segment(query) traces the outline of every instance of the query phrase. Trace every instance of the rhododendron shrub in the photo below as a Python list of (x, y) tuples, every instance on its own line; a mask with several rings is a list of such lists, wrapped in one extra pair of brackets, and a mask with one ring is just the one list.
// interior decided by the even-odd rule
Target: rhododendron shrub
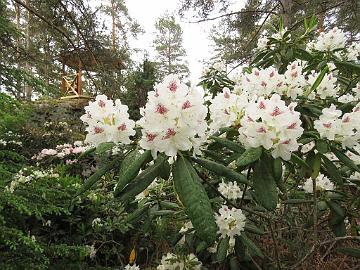
[[(271, 256), (259, 248), (252, 235), (270, 234), (272, 241), (277, 241), (273, 231), (274, 219), (281, 220), (282, 216), (292, 214), (307, 205), (314, 238), (318, 239), (318, 227), (327, 221), (334, 236), (344, 236), (355, 230), (360, 206), (353, 193), (359, 192), (358, 181), (359, 175), (360, 137), (359, 80), (360, 72), (358, 43), (347, 45), (346, 36), (343, 31), (337, 28), (330, 29), (311, 40), (315, 24), (313, 19), (307, 22), (305, 32), (300, 35), (294, 34), (281, 26), (271, 37), (259, 39), (256, 55), (249, 66), (231, 75), (226, 74), (223, 61), (205, 69), (199, 85), (202, 89), (187, 86), (175, 75), (167, 76), (148, 93), (147, 103), (141, 110), (142, 118), (135, 124), (129, 119), (125, 108), (118, 99), (115, 103), (100, 95), (86, 109), (87, 113), (81, 119), (88, 124), (87, 141), (98, 147), (105, 141), (128, 145), (106, 164), (95, 172), (84, 185), (83, 192), (96, 183), (111, 167), (121, 166), (114, 192), (114, 198), (123, 202), (138, 204), (138, 210), (144, 210), (146, 203), (157, 204), (159, 200), (148, 194), (162, 189), (162, 183), (167, 183), (175, 193), (176, 201), (181, 213), (175, 213), (169, 204), (159, 205), (161, 214), (179, 216), (186, 226), (180, 230), (179, 244), (192, 243), (195, 255), (177, 255), (169, 253), (163, 257), (158, 269), (183, 268), (186, 261), (192, 259), (197, 263), (196, 255), (205, 258), (215, 251), (216, 263), (235, 264), (242, 261), (245, 256), (264, 258)], [(281, 259), (276, 257), (277, 267), (282, 265)], [(161, 196), (166, 196), (167, 192), (162, 190)], [(136, 135), (134, 129), (140, 129)]]

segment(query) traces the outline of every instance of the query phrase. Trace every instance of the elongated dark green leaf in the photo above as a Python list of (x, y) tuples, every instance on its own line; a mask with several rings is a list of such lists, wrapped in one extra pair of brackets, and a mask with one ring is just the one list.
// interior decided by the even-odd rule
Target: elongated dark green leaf
[(258, 202), (265, 208), (269, 210), (273, 210), (276, 208), (278, 200), (278, 195), (276, 182), (273, 176), (270, 168), (268, 167), (273, 164), (267, 164), (266, 160), (261, 160), (257, 162), (254, 168), (253, 181), (253, 187), (255, 192), (255, 196)]
[(339, 218), (339, 222), (343, 220), (345, 216), (345, 212), (343, 208), (337, 203), (333, 201), (326, 201), (327, 204), (331, 210), (331, 211), (335, 212), (337, 217)]
[(265, 234), (265, 232), (254, 225), (247, 223), (245, 225), (245, 231), (252, 233), (261, 235)]
[(245, 233), (242, 233), (239, 237), (244, 245), (249, 249), (249, 253), (252, 255), (254, 255), (263, 258), (264, 256), (261, 250), (255, 245), (253, 241), (248, 238)]
[(343, 153), (338, 150), (334, 147), (331, 148), (332, 151), (339, 160), (345, 165), (351, 169), (355, 170), (356, 171), (360, 172), (360, 168), (356, 165), (355, 164), (352, 160)]
[(163, 164), (160, 170), (160, 177), (166, 180), (168, 180), (170, 176), (170, 171), (171, 173), (170, 168), (171, 170), (169, 162), (166, 160)]
[(282, 160), (280, 158), (276, 158), (274, 161), (273, 166), (274, 178), (277, 184), (280, 186), (282, 178), (283, 169), (282, 164)]
[(258, 147), (256, 148), (252, 148), (248, 149), (237, 159), (236, 164), (238, 166), (245, 166), (252, 163), (256, 161), (261, 157), (262, 151), (262, 147)]
[(96, 147), (92, 147), (94, 148), (90, 148), (88, 149), (84, 152), (79, 155), (78, 160), (81, 160), (88, 156), (96, 151)]
[(318, 176), (320, 172), (321, 164), (321, 158), (320, 154), (316, 154), (314, 160), (313, 158), (312, 167), (312, 172), (311, 177), (314, 179), (316, 179)]
[(180, 200), (185, 207), (185, 211), (189, 217), (196, 231), (196, 233), (202, 240), (207, 242), (210, 245), (215, 242), (216, 238), (217, 228), (215, 221), (214, 214), (209, 199), (205, 190), (201, 183), (200, 179), (192, 165), (188, 160), (181, 156), (180, 155), (174, 165), (173, 172), (173, 177), (176, 191)]
[(316, 148), (320, 153), (324, 154), (328, 152), (328, 145), (326, 141), (321, 139), (320, 139), (316, 141)]
[(165, 160), (166, 159), (162, 156), (158, 156), (154, 164), (150, 166), (143, 171), (138, 175), (136, 176), (134, 180), (129, 183), (121, 192), (117, 194), (117, 196), (121, 201), (125, 201), (131, 199), (146, 189), (160, 173), (160, 171), (162, 164)]
[(327, 171), (330, 178), (334, 180), (337, 184), (341, 185), (343, 184), (343, 180), (340, 172), (337, 167), (333, 164), (333, 162), (328, 159), (325, 155), (322, 155), (322, 157), (323, 163)]
[(339, 247), (341, 248), (337, 248), (336, 251), (346, 255), (352, 256), (350, 257), (360, 258), (360, 249), (356, 248), (348, 247)]
[(305, 168), (310, 169), (309, 165), (301, 158), (297, 155), (293, 153), (291, 156), (291, 161), (292, 161)]
[(91, 188), (96, 182), (100, 180), (103, 175), (112, 169), (115, 165), (115, 164), (119, 162), (118, 158), (114, 160), (105, 164), (100, 168), (92, 175), (87, 179), (81, 188), (77, 193), (76, 196), (77, 196), (85, 192)]
[(229, 262), (230, 270), (237, 270), (241, 269), (237, 258), (236, 256), (231, 256), (229, 260)]
[(124, 159), (120, 168), (119, 177), (119, 179), (114, 192), (114, 196), (117, 196), (124, 188), (124, 187), (138, 175), (140, 169), (143, 165), (145, 161), (149, 160), (151, 156), (151, 152), (150, 151), (146, 151), (142, 154), (140, 154), (138, 150), (134, 150), (128, 154)]
[(242, 152), (246, 151), (245, 150), (241, 145), (230, 140), (225, 138), (213, 136), (210, 138), (214, 140), (217, 142), (227, 148), (233, 151), (242, 153)]
[(360, 74), (360, 65), (358, 64), (356, 64), (348, 62), (343, 62), (335, 61), (334, 64), (338, 67), (340, 67), (345, 68), (354, 72)]
[(196, 249), (196, 253), (199, 253), (205, 250), (208, 246), (207, 242), (206, 241), (202, 241), (197, 245)]
[(314, 200), (298, 199), (289, 199), (282, 202), (285, 204), (299, 204), (308, 203), (312, 203), (313, 201)]
[(242, 183), (250, 185), (249, 181), (247, 180), (245, 176), (241, 174), (236, 172), (229, 168), (223, 165), (210, 160), (198, 158), (194, 158), (193, 160), (200, 165), (210, 171), (211, 171), (220, 176), (223, 176), (229, 179), (229, 180), (236, 181), (240, 183)]
[(327, 65), (321, 70), (321, 71), (317, 78), (313, 84), (310, 89), (311, 90), (306, 92), (306, 96), (307, 96), (319, 86), (323, 79), (325, 75), (328, 71), (329, 69)]
[(111, 150), (114, 147), (115, 143), (111, 142), (106, 142), (99, 144), (96, 148), (96, 153), (99, 154), (99, 155)]
[(145, 213), (148, 211), (149, 207), (150, 206), (141, 206), (143, 207), (139, 208), (133, 212), (128, 215), (125, 219), (125, 223), (128, 223), (133, 224), (137, 222), (143, 217), (144, 217)]
[(217, 249), (216, 258), (218, 262), (222, 262), (226, 259), (227, 253), (229, 246), (229, 237), (225, 237), (227, 238), (221, 238), (221, 239), (218, 244)]

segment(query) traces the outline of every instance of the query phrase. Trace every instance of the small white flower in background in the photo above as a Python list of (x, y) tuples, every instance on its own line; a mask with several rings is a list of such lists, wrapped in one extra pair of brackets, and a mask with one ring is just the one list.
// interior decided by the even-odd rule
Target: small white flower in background
[(296, 103), (291, 103), (287, 106), (278, 94), (274, 94), (270, 99), (259, 98), (256, 102), (252, 102), (246, 107), (244, 116), (241, 120), (241, 126), (239, 129), (240, 139), (244, 144), (246, 148), (254, 148), (262, 146), (268, 150), (272, 150), (272, 156), (275, 158), (280, 157), (285, 160), (290, 160), (292, 151), (297, 151), (299, 146), (297, 139), (303, 134), (303, 129), (301, 126), (300, 113), (295, 111)]
[(241, 198), (243, 193), (240, 188), (237, 184), (236, 182), (226, 182), (222, 181), (219, 185), (218, 190), (222, 195), (224, 195), (227, 199), (232, 200), (240, 199)]
[(301, 153), (305, 153), (303, 154), (310, 152), (315, 146), (315, 142), (313, 141), (310, 142), (301, 146)]
[(212, 68), (220, 72), (225, 71), (226, 71), (226, 65), (225, 61), (221, 61), (214, 63), (212, 66)]
[(93, 259), (97, 256), (96, 255), (97, 250), (96, 250), (94, 245), (90, 245), (92, 246), (87, 246), (88, 248), (89, 256), (92, 260)]
[(360, 181), (360, 173), (358, 172), (354, 172), (350, 177), (350, 179), (354, 179)]
[(269, 40), (267, 37), (260, 37), (257, 42), (257, 50), (261, 51), (267, 48), (267, 44)]
[(248, 96), (246, 92), (242, 93), (241, 95), (233, 94), (228, 88), (224, 88), (222, 93), (218, 93), (211, 101), (211, 105), (209, 106), (211, 123), (210, 126), (210, 133), (216, 132), (219, 128), (226, 127), (234, 126), (239, 124), (240, 120), (244, 113), (244, 109), (248, 103)]
[[(282, 40), (286, 31), (288, 31), (287, 27), (286, 27), (282, 29), (276, 33), (274, 33), (271, 37), (278, 40)], [(288, 38), (289, 37), (292, 35), (288, 34)]]
[(310, 43), (308, 48), (311, 50), (326, 51), (332, 51), (336, 49), (340, 49), (345, 47), (346, 37), (344, 32), (338, 28), (334, 27), (327, 32), (321, 32), (315, 41), (314, 40), (311, 44)]
[(155, 91), (148, 92), (148, 101), (145, 107), (141, 112), (142, 117), (139, 121), (139, 124), (142, 128), (142, 137), (139, 143), (143, 149), (151, 150), (153, 156), (156, 157), (158, 152), (164, 153), (168, 156), (176, 156), (178, 151), (185, 151), (193, 149), (195, 154), (199, 154), (199, 147), (207, 138), (206, 132), (207, 128), (207, 124), (205, 119), (207, 115), (207, 107), (203, 104), (204, 100), (203, 96), (197, 89), (191, 88), (180, 82), (179, 78), (174, 75), (169, 75), (164, 78), (163, 82), (155, 86)]
[(126, 265), (124, 270), (140, 270), (140, 267), (135, 264), (133, 265), (128, 265), (130, 264)]
[[(316, 190), (320, 191), (333, 190), (334, 188), (334, 184), (324, 175), (320, 173), (316, 179), (315, 178), (316, 184)], [(305, 183), (304, 182), (303, 188), (306, 193), (313, 193), (313, 183), (312, 178), (308, 178)]]
[(338, 98), (338, 101), (342, 103), (347, 103), (352, 102), (357, 100), (357, 99), (353, 94), (349, 93), (348, 93), (344, 95), (343, 95)]
[(185, 233), (190, 230), (194, 228), (191, 222), (192, 221), (189, 221), (185, 223), (181, 228), (179, 232), (180, 233), (184, 234)]
[(119, 142), (124, 144), (128, 144), (131, 142), (129, 137), (135, 134), (134, 125), (135, 127), (135, 122), (129, 119), (128, 108), (126, 105), (122, 105), (120, 100), (118, 99), (113, 102), (113, 100), (108, 100), (105, 95), (98, 95), (94, 102), (89, 102), (89, 105), (85, 107), (86, 114), (82, 115), (80, 119), (88, 125), (86, 131), (88, 132), (85, 141), (96, 146), (103, 142)]
[[(321, 99), (324, 99), (328, 97), (336, 97), (338, 93), (337, 80), (335, 76), (330, 72), (330, 73), (326, 74), (314, 93), (318, 95)], [(308, 77), (308, 87), (311, 87), (315, 82), (319, 75), (320, 74), (313, 71)]]
[(98, 217), (98, 218), (93, 219), (92, 223), (92, 227), (99, 227), (103, 226), (103, 224), (101, 218)]
[(202, 264), (194, 254), (190, 254), (186, 256), (174, 255), (176, 254), (170, 253), (166, 253), (168, 254), (162, 256), (161, 263), (156, 269), (159, 270), (200, 270), (202, 266)]
[(221, 238), (224, 238), (228, 236), (231, 238), (235, 237), (237, 235), (241, 235), (242, 231), (244, 231), (245, 224), (246, 218), (245, 216), (240, 209), (232, 208), (228, 208), (228, 206), (224, 205), (219, 209), (219, 214), (216, 214), (215, 217), (216, 223), (219, 228), (218, 234), (219, 233)]

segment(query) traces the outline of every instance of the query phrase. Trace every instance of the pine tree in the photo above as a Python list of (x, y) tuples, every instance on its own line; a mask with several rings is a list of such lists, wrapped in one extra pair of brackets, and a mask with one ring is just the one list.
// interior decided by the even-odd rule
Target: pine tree
[(157, 32), (155, 38), (153, 42), (157, 55), (157, 62), (159, 71), (159, 75), (162, 77), (169, 74), (174, 73), (178, 74), (182, 78), (188, 77), (189, 71), (187, 64), (184, 58), (186, 56), (186, 52), (182, 45), (183, 41), (182, 36), (183, 32), (180, 25), (176, 21), (174, 16), (166, 14), (156, 21), (155, 26)]

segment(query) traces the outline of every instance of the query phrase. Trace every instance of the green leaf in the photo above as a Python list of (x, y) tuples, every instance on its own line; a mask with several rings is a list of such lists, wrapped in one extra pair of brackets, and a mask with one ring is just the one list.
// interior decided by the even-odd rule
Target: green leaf
[(217, 248), (216, 259), (218, 262), (222, 262), (226, 259), (227, 255), (227, 253), (229, 246), (229, 237), (225, 237), (227, 238), (221, 238), (220, 242), (218, 244)]
[(334, 180), (337, 184), (341, 185), (343, 184), (343, 180), (340, 172), (337, 167), (333, 164), (333, 162), (328, 159), (325, 155), (322, 155), (322, 157), (323, 163), (327, 171), (327, 173), (332, 180)]
[(343, 208), (337, 203), (333, 201), (326, 201), (327, 205), (328, 205), (332, 212), (336, 213), (336, 217), (338, 218), (338, 222), (336, 222), (334, 219), (333, 222), (336, 223), (338, 223), (344, 220), (345, 216), (345, 212)]
[(104, 175), (114, 167), (117, 162), (118, 164), (119, 160), (117, 159), (114, 160), (105, 164), (100, 168), (92, 175), (87, 179), (81, 188), (76, 194), (75, 196), (77, 196), (85, 192), (91, 188), (96, 182), (100, 180), (103, 175)]
[(261, 235), (265, 234), (265, 232), (257, 227), (251, 224), (247, 223), (245, 225), (245, 231), (252, 233)]
[(291, 157), (291, 161), (298, 164), (299, 165), (307, 169), (310, 169), (309, 165), (301, 158), (297, 155), (293, 153), (292, 153)]
[(359, 73), (360, 75), (360, 65), (358, 64), (348, 62), (344, 62), (334, 61), (334, 63), (338, 68), (340, 67), (345, 68), (352, 71), (356, 73)]
[(233, 151), (242, 153), (243, 152), (246, 150), (239, 144), (232, 141), (228, 139), (214, 136), (212, 136), (211, 139), (215, 140), (217, 142), (227, 148)]
[(278, 200), (277, 186), (271, 170), (269, 167), (273, 164), (268, 164), (264, 159), (260, 159), (256, 164), (254, 168), (253, 179), (253, 187), (255, 192), (255, 196), (257, 200), (262, 206), (268, 210), (273, 210), (276, 208)]
[(208, 246), (207, 242), (203, 241), (202, 241), (197, 245), (196, 249), (196, 253), (199, 253), (205, 250)]
[(345, 165), (351, 169), (355, 170), (356, 171), (360, 172), (360, 168), (356, 165), (355, 164), (352, 160), (343, 153), (338, 150), (334, 147), (331, 147), (332, 152), (333, 152), (338, 159)]
[(215, 220), (213, 211), (205, 189), (202, 185), (198, 175), (190, 162), (182, 156), (178, 156), (173, 168), (173, 177), (175, 188), (180, 200), (185, 207), (185, 211), (189, 217), (196, 231), (196, 233), (202, 240), (207, 242), (210, 245), (214, 243), (216, 239), (217, 227)]
[(237, 258), (236, 256), (231, 256), (229, 260), (229, 262), (230, 270), (237, 270), (241, 269)]
[(306, 97), (319, 86), (323, 79), (325, 75), (328, 71), (329, 69), (327, 65), (322, 69), (322, 70), (317, 78), (313, 84), (310, 88), (305, 94)]
[(233, 181), (237, 181), (237, 182), (250, 185), (250, 184), (246, 177), (243, 175), (234, 171), (231, 169), (223, 165), (210, 160), (199, 158), (193, 158), (194, 161), (203, 167), (210, 171), (211, 171), (220, 176), (223, 176)]
[(158, 156), (158, 157), (155, 161), (155, 163), (147, 168), (138, 175), (136, 176), (134, 180), (127, 185), (121, 192), (117, 193), (117, 197), (122, 201), (126, 201), (133, 198), (134, 197), (146, 189), (160, 173), (160, 171), (162, 164), (166, 159), (166, 158), (162, 156)]
[(356, 248), (348, 247), (339, 247), (341, 248), (337, 248), (336, 251), (346, 255), (352, 256), (350, 257), (360, 258), (360, 249)]
[(171, 170), (169, 162), (166, 159), (163, 164), (160, 170), (160, 177), (164, 179), (164, 180), (168, 180), (170, 176)]
[(255, 245), (253, 241), (248, 238), (245, 234), (246, 233), (242, 233), (239, 237), (244, 245), (249, 249), (249, 253), (252, 255), (254, 255), (263, 258), (264, 256), (261, 250)]
[(320, 172), (321, 164), (321, 158), (320, 154), (316, 154), (313, 160), (312, 165), (312, 172), (311, 177), (312, 179), (316, 179), (318, 176)]
[(133, 224), (139, 221), (144, 215), (148, 210), (149, 209), (149, 205), (136, 209), (134, 212), (131, 213), (126, 217), (124, 222), (128, 224), (128, 223)]
[(276, 158), (274, 161), (273, 166), (274, 178), (277, 184), (279, 185), (281, 183), (282, 175), (283, 171), (282, 162), (281, 158)]
[(321, 139), (320, 139), (316, 141), (316, 148), (318, 151), (319, 152), (323, 154), (326, 154), (327, 153), (329, 149), (328, 150), (328, 145), (326, 141)]
[(140, 154), (138, 150), (134, 150), (128, 154), (124, 159), (121, 165), (119, 175), (119, 179), (115, 189), (114, 194), (115, 197), (123, 190), (125, 186), (135, 178), (138, 174), (140, 169), (143, 165), (145, 161), (148, 161), (151, 157), (151, 153), (149, 150), (144, 152), (143, 154)]
[(96, 148), (96, 154), (100, 155), (112, 149), (115, 144), (116, 143), (110, 142), (106, 142), (99, 144)]
[(236, 162), (236, 165), (240, 167), (241, 166), (245, 166), (252, 163), (256, 161), (261, 157), (262, 151), (262, 147), (259, 147), (255, 148), (251, 148), (246, 150), (239, 158)]

